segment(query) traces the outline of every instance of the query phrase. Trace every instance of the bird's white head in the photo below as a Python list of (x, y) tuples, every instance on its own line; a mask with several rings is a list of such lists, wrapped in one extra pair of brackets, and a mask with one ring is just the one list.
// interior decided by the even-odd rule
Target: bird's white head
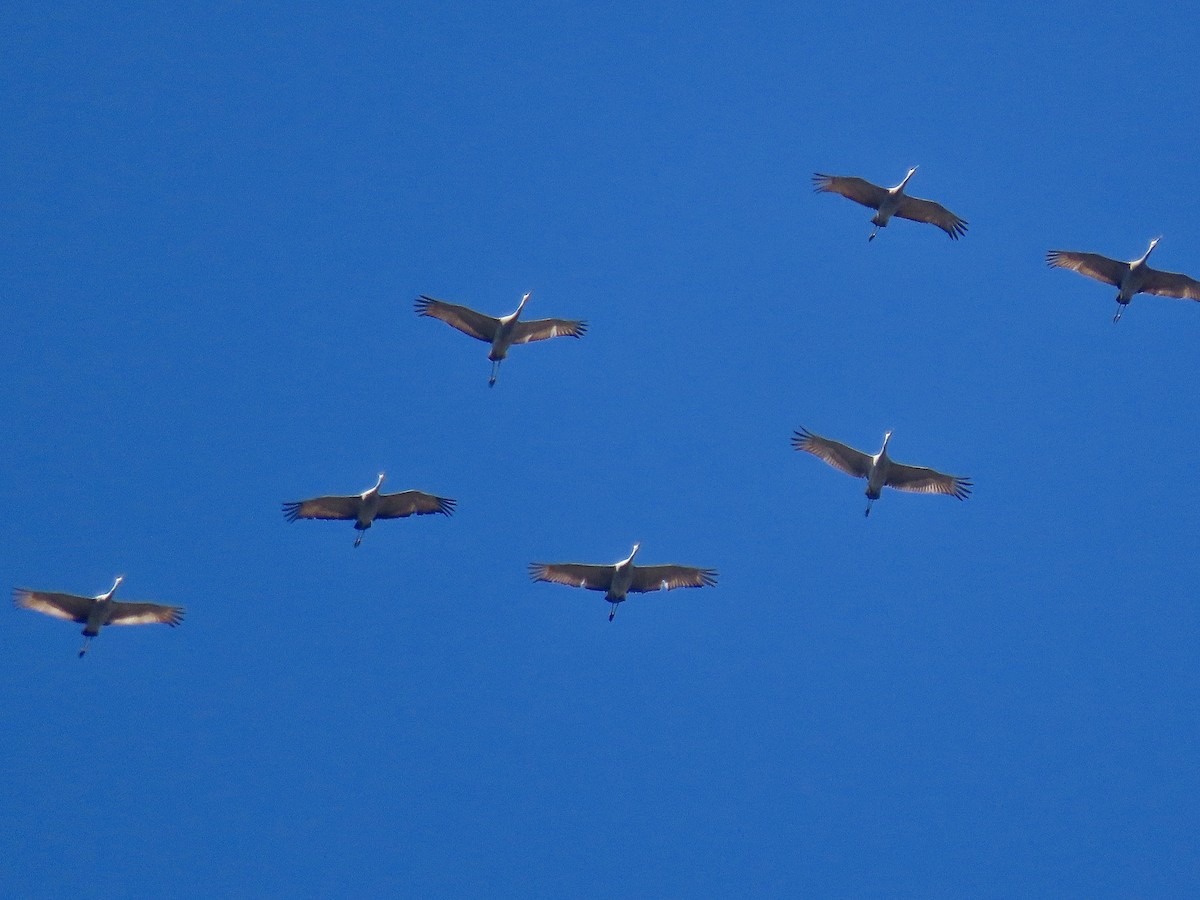
[(887, 447), (893, 434), (892, 430), (887, 430), (885, 434), (883, 442), (883, 450), (886, 450)]
[(381, 486), (384, 481), (386, 477), (386, 472), (379, 472), (377, 478), (377, 483), (374, 488), (377, 489)]
[(107, 599), (112, 596), (120, 585), (125, 579), (125, 575), (117, 575), (113, 585), (107, 593), (103, 596)]
[(630, 561), (635, 557), (640, 549), (640, 542), (634, 544), (629, 558)]
[(901, 188), (902, 187), (907, 184), (907, 183), (916, 172), (919, 166), (912, 166), (908, 171), (906, 175), (901, 184)]
[(1147, 251), (1147, 255), (1154, 249), (1161, 240), (1162, 236), (1160, 235), (1151, 240), (1149, 247)]

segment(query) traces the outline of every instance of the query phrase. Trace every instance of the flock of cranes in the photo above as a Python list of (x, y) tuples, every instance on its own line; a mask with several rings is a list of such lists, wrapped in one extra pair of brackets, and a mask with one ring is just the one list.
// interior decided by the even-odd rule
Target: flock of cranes
[[(887, 455), (892, 432), (886, 432), (879, 452), (871, 455), (799, 427), (791, 438), (794, 449), (812, 454), (834, 468), (866, 481), (866, 517), (885, 486), (914, 493), (942, 494), (965, 501), (974, 486), (969, 478), (895, 462)], [(530, 563), (531, 580), (605, 592), (610, 622), (629, 593), (715, 586), (719, 574), (713, 569), (672, 564), (643, 566), (633, 563), (641, 547), (635, 543), (629, 556), (613, 564)], [(496, 384), (499, 366), (511, 346), (565, 336), (580, 338), (588, 331), (586, 321), (553, 318), (521, 321), (520, 316), (532, 294), (526, 291), (514, 312), (498, 318), (422, 294), (415, 301), (416, 314), (439, 319), (461, 332), (491, 345), (489, 387)], [(92, 597), (22, 588), (14, 590), (15, 606), (82, 624), (85, 640), (78, 656), (83, 657), (91, 641), (105, 625), (165, 624), (175, 628), (183, 620), (184, 608), (157, 603), (117, 601), (112, 598), (125, 577), (118, 576), (109, 591)], [(287, 521), (302, 519), (354, 521), (356, 548), (376, 520), (435, 514), (452, 515), (457, 501), (413, 489), (385, 495), (381, 490), (386, 474), (379, 473), (375, 486), (359, 494), (319, 496), (282, 504)], [(1185, 275), (1152, 269), (1146, 262), (1162, 237), (1155, 237), (1141, 257), (1126, 263), (1088, 252), (1049, 250), (1046, 260), (1051, 267), (1066, 268), (1118, 288), (1115, 323), (1138, 292), (1200, 301), (1200, 282)], [(899, 184), (887, 189), (860, 178), (817, 173), (812, 177), (816, 193), (836, 193), (875, 210), (869, 242), (895, 217), (935, 225), (956, 241), (966, 233), (968, 223), (939, 203), (905, 194), (905, 188), (918, 169), (914, 165)]]

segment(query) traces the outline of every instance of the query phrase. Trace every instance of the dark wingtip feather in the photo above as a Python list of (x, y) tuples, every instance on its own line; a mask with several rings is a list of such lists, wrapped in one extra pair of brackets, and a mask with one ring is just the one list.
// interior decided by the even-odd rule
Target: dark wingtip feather
[(974, 486), (971, 478), (956, 478), (954, 496), (961, 501), (967, 499), (971, 494)]
[(425, 295), (419, 295), (417, 299), (414, 302), (415, 311), (420, 315), (428, 315), (428, 307), (433, 300), (434, 299)]
[(292, 522), (296, 521), (299, 517), (299, 511), (302, 501), (297, 501), (293, 502), (284, 502), (282, 505), (282, 510), (287, 521)]
[(438, 497), (438, 508), (437, 512), (447, 516), (452, 515), (455, 510), (457, 502), (455, 499)]

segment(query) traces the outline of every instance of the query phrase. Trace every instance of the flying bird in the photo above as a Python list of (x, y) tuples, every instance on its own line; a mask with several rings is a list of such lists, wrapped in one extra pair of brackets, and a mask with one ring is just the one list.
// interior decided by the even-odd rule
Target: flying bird
[(840, 194), (860, 204), (878, 210), (871, 220), (876, 227), (869, 236), (868, 241), (873, 240), (879, 229), (887, 226), (892, 216), (935, 225), (947, 233), (951, 239), (956, 240), (966, 232), (968, 223), (937, 202), (910, 196), (904, 193), (904, 188), (917, 169), (914, 165), (899, 184), (889, 189), (874, 184), (861, 178), (814, 173), (813, 180), (815, 192), (828, 192)]
[(453, 304), (421, 294), (415, 301), (415, 309), (419, 315), (432, 317), (445, 322), (460, 331), (492, 345), (489, 357), (493, 364), (488, 386), (495, 386), (500, 363), (506, 356), (510, 346), (562, 336), (582, 337), (586, 333), (587, 323), (583, 321), (559, 319), (547, 319), (519, 321), (519, 317), (532, 292), (525, 292), (515, 312), (497, 319), (464, 306)]
[(944, 494), (963, 500), (969, 496), (973, 487), (970, 478), (944, 474), (929, 468), (905, 465), (892, 461), (886, 454), (892, 431), (886, 432), (881, 450), (873, 456), (800, 428), (795, 431), (792, 442), (795, 449), (811, 453), (833, 467), (853, 476), (867, 479), (866, 495), (868, 499), (865, 515), (869, 516), (872, 502), (879, 498), (883, 487), (887, 486), (908, 492)]
[(1134, 295), (1141, 292), (1183, 299), (1200, 300), (1200, 282), (1182, 274), (1160, 271), (1152, 268), (1145, 262), (1161, 239), (1161, 235), (1151, 241), (1147, 250), (1140, 258), (1127, 262), (1114, 260), (1094, 253), (1054, 250), (1047, 251), (1048, 266), (1069, 269), (1096, 280), (1118, 287), (1117, 309), (1112, 321), (1117, 322)]
[(633, 560), (640, 548), (640, 544), (634, 544), (631, 554), (627, 558), (611, 565), (602, 565), (571, 563), (530, 563), (529, 570), (533, 582), (548, 582), (605, 592), (605, 598), (611, 605), (608, 621), (613, 621), (618, 604), (624, 601), (628, 592), (638, 593), (715, 585), (718, 574), (717, 570), (675, 565), (635, 566)]
[(81, 633), (86, 637), (78, 657), (84, 656), (93, 637), (97, 636), (101, 628), (107, 625), (165, 624), (174, 627), (180, 624), (185, 614), (185, 608), (146, 602), (114, 601), (112, 597), (124, 578), (119, 575), (109, 591), (92, 597), (56, 592), (39, 591), (23, 588), (15, 588), (13, 598), (16, 606), (85, 625)]
[(389, 519), (437, 513), (449, 516), (453, 511), (457, 501), (413, 490), (390, 494), (379, 493), (385, 478), (385, 473), (379, 473), (376, 485), (359, 495), (343, 496), (322, 496), (283, 504), (283, 512), (288, 521), (300, 519), (355, 520), (354, 528), (360, 532), (353, 545), (358, 548), (366, 531), (376, 519)]

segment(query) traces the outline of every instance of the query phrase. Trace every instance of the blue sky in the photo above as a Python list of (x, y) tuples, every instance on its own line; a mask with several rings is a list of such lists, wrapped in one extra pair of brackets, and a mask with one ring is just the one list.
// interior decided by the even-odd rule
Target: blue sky
[[(125, 573), (120, 596), (186, 605), (182, 628), (107, 630), (79, 662), (77, 627), (10, 607), (3, 630), (0, 887), (6, 896), (451, 896), (1165, 896), (1193, 894), (1198, 874), (1197, 604), (1194, 375), (1200, 307), (1141, 295), (1114, 327), (1114, 290), (1043, 264), (1050, 247), (1135, 258), (1157, 234), (1156, 266), (1200, 275), (1194, 13), (1050, 3), (1030, 12), (945, 7), (587, 4), (307, 7), (272, 4), (8, 5), (0, 14), (0, 171), (4, 328), (0, 518), (9, 584), (96, 594)], [(873, 452), (889, 428), (895, 458), (974, 477), (970, 501), (886, 493), (865, 521), (861, 485), (788, 446), (798, 425)], [(527, 581), (530, 560), (617, 561), (641, 540), (640, 560), (717, 567), (717, 588), (634, 597), (610, 625), (601, 595)], [(486, 346), (412, 312), (419, 292), (505, 314), (528, 289), (528, 315), (588, 319), (587, 337), (515, 348), (490, 391)], [(384, 469), (391, 489), (418, 488), (458, 499), (456, 515), (381, 523), (355, 551), (349, 524), (283, 521), (280, 501), (367, 489)], [(940, 200), (971, 223), (959, 243), (926, 226), (897, 221), (868, 245), (869, 210), (810, 190), (814, 170), (894, 183), (917, 163), (911, 193)]]

